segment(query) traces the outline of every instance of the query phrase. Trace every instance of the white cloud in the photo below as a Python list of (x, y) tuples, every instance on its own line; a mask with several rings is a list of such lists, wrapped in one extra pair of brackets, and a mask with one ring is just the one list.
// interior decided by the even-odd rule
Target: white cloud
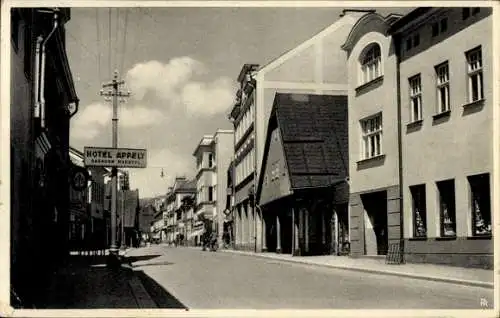
[[(227, 77), (221, 77), (217, 78), (212, 81), (204, 82), (195, 80), (195, 76), (206, 72), (207, 71), (203, 63), (189, 57), (179, 57), (172, 59), (166, 64), (157, 61), (153, 61), (137, 64), (127, 73), (127, 81), (128, 85), (131, 89), (133, 98), (140, 101), (144, 100), (147, 93), (152, 93), (163, 102), (166, 102), (167, 108), (181, 109), (193, 115), (201, 116), (206, 115), (210, 116), (219, 113), (227, 112), (234, 100), (236, 91), (236, 83)], [(164, 104), (162, 109), (166, 109)]]
[(169, 62), (165, 64), (158, 61), (150, 61), (143, 63), (136, 64), (132, 69), (128, 71), (126, 76), (127, 82), (133, 93), (133, 97), (138, 100), (142, 100), (147, 92), (151, 91), (157, 94), (157, 96), (163, 99), (169, 100), (174, 97), (176, 89), (188, 81), (195, 74), (199, 74), (203, 72), (204, 68), (203, 64), (189, 57), (172, 58)]
[(212, 115), (227, 111), (234, 101), (234, 97), (236, 92), (236, 88), (229, 78), (220, 78), (210, 83), (192, 82), (188, 83), (184, 86), (181, 97), (181, 100), (188, 112), (198, 115)]
[[(102, 103), (94, 103), (80, 109), (80, 111), (76, 114), (75, 119), (71, 124), (71, 132), (72, 138), (83, 140), (92, 140), (100, 134), (111, 125), (112, 112), (111, 105)], [(119, 120), (118, 124), (120, 127), (131, 128), (138, 128), (152, 125), (156, 123), (161, 123), (163, 115), (159, 110), (151, 109), (138, 105), (127, 107), (120, 107), (119, 112)]]

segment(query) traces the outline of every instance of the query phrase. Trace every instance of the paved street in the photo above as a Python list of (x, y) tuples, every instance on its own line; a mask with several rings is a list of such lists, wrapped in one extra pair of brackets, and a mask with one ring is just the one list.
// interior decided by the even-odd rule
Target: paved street
[(372, 274), (363, 274), (358, 272), (296, 264), (222, 252), (203, 252), (199, 249), (187, 248), (176, 248), (159, 245), (133, 250), (128, 254), (132, 259), (135, 271), (144, 272), (145, 287), (160, 307), (183, 307), (193, 309), (241, 309), (245, 308), (264, 309), (294, 308), (303, 309), (481, 309), (481, 299), (487, 301), (489, 308), (493, 308), (493, 290), (483, 288)]

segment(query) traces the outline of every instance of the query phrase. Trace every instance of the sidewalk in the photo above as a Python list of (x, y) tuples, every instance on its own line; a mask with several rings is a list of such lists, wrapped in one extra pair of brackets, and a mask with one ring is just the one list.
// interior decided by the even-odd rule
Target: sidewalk
[(221, 252), (232, 253), (275, 260), (341, 269), (363, 272), (406, 277), (465, 285), (489, 288), (494, 288), (494, 271), (482, 269), (455, 267), (443, 265), (425, 264), (414, 264), (410, 263), (399, 265), (390, 265), (385, 263), (385, 259), (363, 258), (353, 258), (346, 256), (325, 255), (317, 256), (292, 256), (288, 254), (264, 253), (258, 253), (228, 249), (220, 249)]
[[(45, 299), (43, 309), (118, 309), (156, 308), (156, 304), (151, 299), (132, 269), (128, 264), (122, 264), (122, 267), (117, 269), (111, 269), (106, 266), (106, 256), (71, 256), (67, 265), (58, 269), (52, 277), (50, 285), (46, 292)], [(120, 251), (120, 256), (125, 256), (127, 251)]]

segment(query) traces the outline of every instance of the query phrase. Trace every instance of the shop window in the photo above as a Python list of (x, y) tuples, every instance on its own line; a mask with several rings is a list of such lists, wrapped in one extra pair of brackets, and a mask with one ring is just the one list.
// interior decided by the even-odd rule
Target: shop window
[(474, 102), (480, 100), (484, 98), (483, 83), (482, 60), (482, 56), (481, 47), (479, 47), (470, 51), (466, 53), (467, 62), (468, 66), (468, 103)]
[(490, 191), (489, 174), (480, 174), (482, 175), (469, 176), (468, 179), (470, 187), (471, 199), (471, 204), (470, 209), (472, 224), (472, 236), (490, 236), (492, 233), (491, 214)]
[(414, 237), (427, 237), (426, 218), (426, 197), (425, 184), (419, 185), (411, 186), (410, 190), (412, 198), (413, 225)]
[(454, 180), (447, 180), (445, 181), (437, 182), (437, 186), (439, 194), (439, 198), (440, 220), (441, 237), (456, 237), (456, 222), (455, 199), (455, 187)]

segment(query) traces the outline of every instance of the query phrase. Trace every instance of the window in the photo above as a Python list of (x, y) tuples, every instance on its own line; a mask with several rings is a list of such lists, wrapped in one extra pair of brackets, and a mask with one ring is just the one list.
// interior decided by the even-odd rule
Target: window
[(442, 113), (450, 110), (450, 98), (449, 77), (449, 73), (448, 62), (446, 62), (436, 67), (437, 83), (438, 105), (438, 113)]
[(468, 18), (469, 18), (470, 14), (470, 8), (463, 8), (462, 11), (462, 19), (465, 20)]
[(382, 75), (381, 68), (381, 52), (379, 44), (373, 44), (363, 56), (361, 62), (361, 80), (362, 84), (367, 83), (381, 76)]
[(480, 8), (479, 7), (475, 7), (473, 8), (472, 9), (472, 15), (474, 16), (480, 12)]
[(208, 167), (211, 168), (212, 168), (214, 164), (213, 160), (214, 162), (214, 155), (211, 153), (209, 153), (208, 156)]
[(436, 37), (437, 36), (441, 33), (443, 33), (447, 31), (447, 25), (448, 27), (447, 20), (448, 22), (447, 18), (443, 18), (438, 22), (434, 22), (432, 25), (432, 37)]
[(420, 44), (420, 38), (418, 33), (411, 35), (407, 38), (406, 43), (406, 51), (408, 51), (416, 47)]
[(420, 38), (418, 33), (414, 35), (413, 38), (413, 46), (416, 47), (420, 44)]
[(211, 202), (213, 201), (213, 190), (214, 190), (212, 186), (209, 186), (208, 189), (208, 201)]
[(456, 224), (455, 201), (455, 197), (454, 180), (447, 180), (445, 181), (437, 182), (437, 186), (439, 194), (439, 204), (441, 224), (441, 237), (456, 237)]
[(422, 120), (422, 103), (421, 80), (421, 75), (419, 74), (409, 79), (410, 93), (410, 122), (414, 122)]
[(469, 102), (472, 102), (480, 100), (484, 98), (483, 85), (482, 60), (481, 48), (476, 48), (466, 53), (468, 68), (468, 94)]
[(439, 33), (439, 26), (437, 22), (436, 22), (432, 24), (432, 36), (434, 37), (438, 35)]
[(411, 50), (412, 46), (412, 38), (410, 37), (408, 37), (406, 41), (406, 49), (407, 51)]
[(363, 159), (367, 159), (378, 156), (382, 154), (382, 147), (381, 143), (382, 135), (382, 113), (371, 118), (367, 119), (361, 121), (362, 131)]
[(426, 199), (425, 184), (420, 185), (412, 186), (411, 185), (410, 190), (412, 198), (413, 227), (413, 233), (414, 237), (427, 237), (426, 224)]
[(492, 233), (491, 214), (490, 193), (489, 174), (480, 174), (482, 175), (469, 176), (468, 179), (470, 187), (471, 199), (471, 204), (470, 208), (472, 224), (472, 236), (490, 236)]
[(445, 18), (440, 21), (440, 33), (443, 33), (447, 31), (447, 18)]

